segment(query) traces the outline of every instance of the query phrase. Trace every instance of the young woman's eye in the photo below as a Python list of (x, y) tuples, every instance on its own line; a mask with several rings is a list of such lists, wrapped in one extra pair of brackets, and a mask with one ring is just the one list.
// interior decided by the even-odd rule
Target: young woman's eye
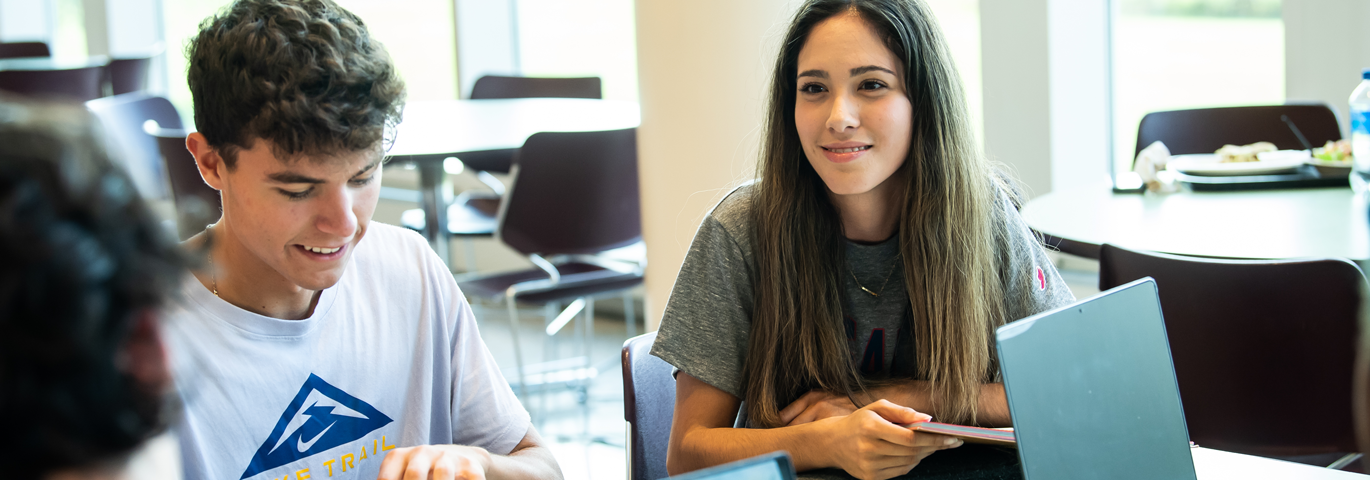
[(861, 84), (860, 88), (863, 90), (876, 90), (888, 87), (882, 82), (874, 80), (867, 80)]
[(278, 191), (291, 200), (300, 200), (305, 198), (309, 196), (313, 189), (311, 188), (303, 191), (297, 192), (287, 190), (283, 189), (278, 189)]
[(810, 94), (821, 93), (827, 90), (820, 84), (814, 83), (810, 83), (804, 85), (800, 87), (800, 92)]

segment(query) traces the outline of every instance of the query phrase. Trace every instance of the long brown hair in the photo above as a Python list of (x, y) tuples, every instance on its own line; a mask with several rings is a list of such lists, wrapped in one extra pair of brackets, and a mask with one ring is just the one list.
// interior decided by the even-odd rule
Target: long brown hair
[(857, 372), (841, 324), (841, 277), (845, 256), (840, 214), (830, 201), (825, 184), (806, 159), (795, 124), (797, 57), (815, 24), (842, 13), (858, 13), (902, 64), (906, 91), (912, 105), (911, 146), (904, 162), (889, 181), (900, 182), (898, 240), (911, 310), (917, 378), (930, 381), (935, 411), (941, 421), (974, 422), (980, 384), (998, 378), (992, 334), (1004, 322), (1003, 289), (998, 276), (1001, 262), (995, 246), (1004, 241), (999, 190), (1011, 195), (980, 151), (970, 125), (963, 90), (947, 46), (928, 6), (921, 0), (812, 0), (801, 7), (788, 30), (773, 76), (759, 181), (751, 208), (756, 249), (755, 302), (743, 378), (743, 394), (749, 421), (768, 427), (779, 426), (779, 410), (811, 388), (852, 395), (874, 386)]

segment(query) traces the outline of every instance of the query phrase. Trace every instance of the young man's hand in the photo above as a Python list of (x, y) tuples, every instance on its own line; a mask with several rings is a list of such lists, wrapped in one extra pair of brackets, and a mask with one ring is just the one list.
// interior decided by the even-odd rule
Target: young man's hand
[(492, 461), (489, 452), (482, 448), (456, 445), (426, 445), (395, 449), (386, 456), (381, 466), (378, 480), (485, 480)]

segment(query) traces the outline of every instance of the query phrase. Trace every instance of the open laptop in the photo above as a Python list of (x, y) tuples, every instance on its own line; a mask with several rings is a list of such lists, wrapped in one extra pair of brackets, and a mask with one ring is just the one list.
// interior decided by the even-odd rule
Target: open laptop
[(1197, 479), (1155, 282), (1146, 278), (1116, 288), (1086, 300), (1009, 324), (997, 329), (998, 354), (1014, 426), (1025, 479), (1108, 479), (1112, 478)]
[(797, 478), (789, 455), (784, 450), (771, 453), (708, 468), (677, 476), (668, 477), (672, 480), (712, 480), (717, 479), (740, 480), (793, 480)]

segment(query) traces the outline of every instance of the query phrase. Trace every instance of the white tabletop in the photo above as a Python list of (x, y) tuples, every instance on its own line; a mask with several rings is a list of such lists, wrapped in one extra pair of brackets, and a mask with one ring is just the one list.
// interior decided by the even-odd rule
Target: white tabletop
[(580, 99), (545, 98), (527, 99), (423, 101), (410, 102), (405, 106), (402, 122), (398, 127), (395, 143), (388, 154), (396, 156), (442, 154), (519, 148), (532, 133), (548, 132), (613, 130), (638, 127), (640, 120), (639, 105), (633, 102)]
[(1355, 196), (1350, 188), (1330, 188), (1224, 192), (1183, 192), (1165, 195), (1155, 194), (1113, 193), (1107, 184), (1058, 190), (1029, 201), (1022, 209), (1022, 216), (1032, 228), (1044, 234), (1093, 245), (1108, 243), (1131, 248), (1187, 255), (1265, 259), (1312, 257), (1340, 257), (1363, 262), (1370, 258), (1370, 237), (1365, 198)]
[(1353, 473), (1259, 457), (1203, 448), (1191, 448), (1197, 480), (1267, 480), (1299, 479), (1303, 480), (1366, 479), (1366, 476)]
[(109, 57), (101, 55), (95, 55), (86, 57), (57, 58), (51, 57), (23, 57), (4, 59), (0, 59), (0, 70), (35, 71), (60, 70), (95, 67), (109, 64)]

